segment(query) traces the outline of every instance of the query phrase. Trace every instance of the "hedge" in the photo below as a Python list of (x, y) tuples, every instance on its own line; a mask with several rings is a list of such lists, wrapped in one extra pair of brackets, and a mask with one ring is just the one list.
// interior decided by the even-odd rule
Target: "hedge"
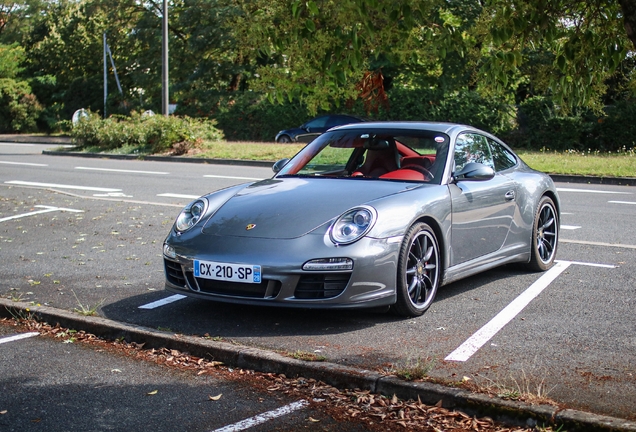
[(223, 140), (223, 133), (216, 128), (214, 120), (196, 119), (188, 117), (153, 115), (145, 115), (134, 112), (130, 117), (115, 115), (103, 120), (98, 115), (90, 114), (88, 118), (83, 118), (71, 129), (70, 134), (76, 144), (80, 147), (88, 147), (106, 151), (116, 149), (127, 149), (131, 152), (169, 153), (175, 155), (183, 154), (197, 144), (204, 140)]

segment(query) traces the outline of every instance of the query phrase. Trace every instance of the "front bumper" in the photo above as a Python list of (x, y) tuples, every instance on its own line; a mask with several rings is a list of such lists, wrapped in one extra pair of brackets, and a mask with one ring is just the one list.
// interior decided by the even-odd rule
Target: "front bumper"
[[(364, 238), (353, 244), (344, 246), (335, 246), (322, 235), (309, 234), (299, 238), (280, 240), (200, 235), (184, 241), (171, 235), (166, 242), (175, 249), (176, 257), (164, 257), (166, 287), (168, 291), (193, 297), (233, 303), (311, 308), (355, 308), (385, 306), (395, 303), (397, 262), (401, 238), (383, 239)], [(258, 284), (218, 281), (194, 277), (193, 259), (240, 264), (256, 264), (261, 266), (262, 282)], [(353, 260), (353, 269), (345, 271), (307, 271), (301, 269), (304, 263), (313, 259), (346, 257)]]

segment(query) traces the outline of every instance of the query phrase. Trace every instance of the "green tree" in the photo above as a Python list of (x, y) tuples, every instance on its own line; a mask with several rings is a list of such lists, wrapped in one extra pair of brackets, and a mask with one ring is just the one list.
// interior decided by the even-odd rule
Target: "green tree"
[(462, 35), (455, 32), (453, 18), (441, 0), (401, 0), (397, 1), (357, 0), (336, 1), (332, 0), (318, 0), (314, 1), (286, 0), (275, 1), (257, 0), (242, 3), (243, 15), (237, 19), (236, 28), (241, 41), (240, 48), (245, 54), (257, 59), (258, 80), (251, 82), (253, 88), (267, 92), (278, 101), (299, 98), (314, 112), (358, 95), (360, 85), (366, 73), (374, 66), (375, 72), (388, 65), (415, 65), (418, 71), (427, 71), (431, 78), (439, 75), (439, 60), (445, 57)]
[[(547, 94), (565, 108), (586, 106), (598, 109), (607, 88), (605, 83), (623, 62), (633, 44), (634, 10), (631, 1), (591, 0), (490, 0), (482, 2), (463, 0), (438, 1), (326, 0), (256, 0), (241, 3), (243, 13), (236, 25), (241, 41), (240, 48), (246, 55), (257, 52), (262, 61), (257, 70), (260, 79), (252, 81), (252, 87), (267, 92), (278, 100), (300, 98), (314, 111), (319, 107), (326, 108), (344, 98), (353, 97), (365, 71), (389, 66), (400, 71), (402, 85), (446, 87), (447, 91), (467, 88), (494, 95), (513, 94), (521, 87), (531, 94)], [(384, 58), (387, 64), (377, 63)]]
[(21, 65), (25, 57), (24, 49), (15, 43), (11, 45), (0, 45), (0, 133), (23, 132), (29, 132), (36, 129), (36, 122), (42, 108), (35, 96), (31, 93), (31, 89), (27, 82), (18, 77), (21, 70)]
[(572, 0), (510, 0), (503, 2), (494, 0), (489, 2), (482, 15), (482, 21), (488, 32), (484, 34), (481, 49), (483, 59), (479, 73), (493, 87), (504, 85), (510, 77), (524, 75), (532, 93), (549, 95), (560, 105), (566, 108), (585, 106), (598, 109), (602, 106), (602, 98), (608, 88), (604, 82), (613, 75), (625, 59), (633, 43), (628, 37), (625, 13), (618, 2), (606, 0), (580, 1)]

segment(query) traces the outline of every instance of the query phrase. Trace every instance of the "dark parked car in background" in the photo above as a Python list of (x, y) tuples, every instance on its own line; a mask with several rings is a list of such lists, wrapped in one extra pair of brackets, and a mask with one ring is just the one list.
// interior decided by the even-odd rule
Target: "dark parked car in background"
[(325, 115), (317, 117), (305, 123), (299, 127), (280, 131), (276, 136), (275, 141), (278, 143), (303, 142), (308, 143), (332, 127), (353, 123), (357, 123), (365, 120), (355, 116), (336, 114), (332, 115)]

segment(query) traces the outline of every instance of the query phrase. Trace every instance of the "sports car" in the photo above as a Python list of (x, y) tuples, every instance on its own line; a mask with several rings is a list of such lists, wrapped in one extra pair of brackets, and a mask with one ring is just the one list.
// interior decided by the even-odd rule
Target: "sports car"
[(553, 265), (556, 256), (560, 223), (560, 202), (551, 177), (531, 169), (501, 140), (482, 130), (461, 124), (422, 122), (366, 122), (336, 127), (318, 137), (290, 160), (276, 162), (272, 178), (223, 189), (198, 198), (186, 206), (178, 216), (163, 246), (167, 290), (193, 297), (234, 303), (312, 308), (370, 308), (390, 306), (398, 315), (412, 317), (422, 315), (433, 301), (440, 286), (504, 264), (521, 263), (532, 271), (545, 271)]

